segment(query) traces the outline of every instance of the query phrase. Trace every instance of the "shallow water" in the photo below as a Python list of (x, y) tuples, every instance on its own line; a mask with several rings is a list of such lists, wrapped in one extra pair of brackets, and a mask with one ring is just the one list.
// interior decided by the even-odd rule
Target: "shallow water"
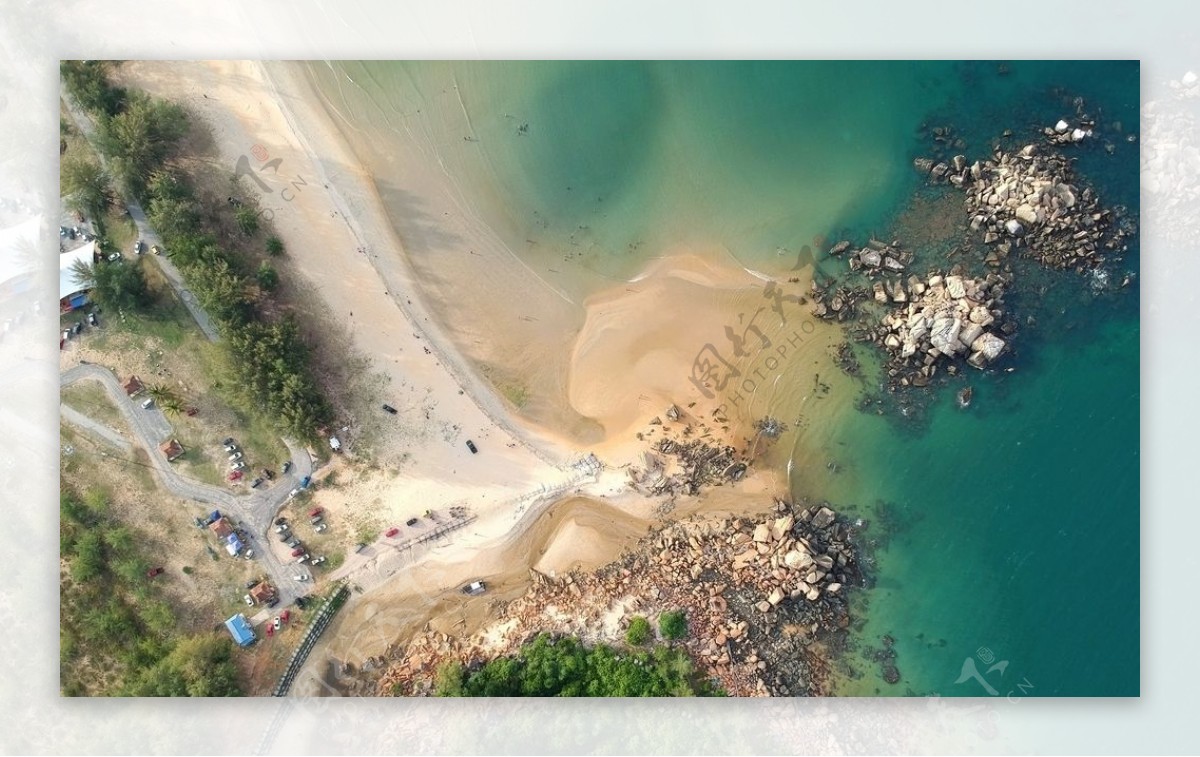
[[(415, 200), (385, 188), (404, 184), (391, 154), (397, 134), (416, 140), (455, 182), (468, 214), (478, 217), (532, 270), (578, 298), (636, 274), (651, 260), (675, 249), (716, 250), (750, 269), (776, 275), (816, 261), (827, 271), (841, 265), (822, 256), (828, 240), (883, 233), (920, 183), (910, 161), (925, 149), (917, 131), (922, 124), (953, 124), (969, 157), (983, 157), (1005, 127), (1022, 135), (1071, 114), (1070, 96), (1082, 95), (1116, 150), (1081, 149), (1078, 167), (1109, 203), (1138, 207), (1137, 145), (1124, 139), (1139, 124), (1137, 63), (1012, 62), (1005, 76), (991, 63), (708, 62), (372, 63), (313, 66), (314, 79), (351, 125), (351, 141), (376, 176), (402, 239)], [(976, 400), (965, 413), (954, 406), (952, 389), (942, 390), (918, 431), (852, 409), (855, 383), (830, 376), (831, 397), (813, 398), (811, 372), (778, 381), (755, 413), (804, 418), (779, 444), (779, 465), (791, 448), (807, 450), (792, 466), (793, 494), (828, 498), (843, 510), (873, 521), (877, 585), (864, 594), (855, 652), (839, 691), (845, 694), (988, 694), (978, 677), (956, 683), (968, 658), (992, 688), (1001, 694), (1022, 683), (1019, 695), (1133, 695), (1138, 692), (1139, 343), (1137, 287), (1096, 301), (1081, 280), (1069, 274), (1047, 277), (1052, 294), (1013, 300), (1039, 319), (1006, 363), (1014, 374), (971, 374)], [(902, 683), (885, 685), (875, 664), (859, 658), (892, 635)], [(438, 269), (435, 251), (408, 249), (418, 271)]]

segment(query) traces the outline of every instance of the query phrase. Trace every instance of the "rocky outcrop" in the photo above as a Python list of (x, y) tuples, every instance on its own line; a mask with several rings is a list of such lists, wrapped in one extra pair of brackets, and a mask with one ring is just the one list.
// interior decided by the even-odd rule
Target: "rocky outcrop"
[[(1128, 223), (1119, 223), (1116, 212), (1102, 206), (1091, 188), (1078, 185), (1071, 161), (1060, 153), (1028, 143), (1015, 152), (996, 151), (990, 159), (967, 164), (965, 157), (956, 156), (951, 165), (937, 164), (926, 172), (930, 181), (949, 183), (966, 191), (966, 205), (972, 230), (981, 233), (986, 244), (1006, 244), (1016, 247), (1049, 267), (1061, 269), (1073, 268), (1081, 272), (1103, 265), (1108, 257), (1115, 257), (1126, 251), (1132, 230)], [(1078, 142), (1091, 136), (1091, 128), (1060, 121), (1053, 127), (1046, 127), (1047, 138), (1054, 144)], [(924, 170), (925, 162), (914, 163), (918, 170)], [(938, 173), (938, 165), (946, 168)]]
[(956, 372), (958, 360), (981, 369), (999, 359), (1007, 347), (1007, 340), (996, 333), (1002, 323), (1014, 330), (1005, 318), (1003, 299), (1008, 279), (1001, 274), (991, 273), (981, 278), (970, 278), (955, 272), (945, 276), (935, 273), (923, 281), (911, 276), (906, 283), (896, 281), (893, 286), (905, 292), (902, 298), (891, 298), (896, 307), (883, 317), (879, 327), (869, 332), (868, 338), (889, 353), (888, 376), (893, 386), (925, 386), (944, 363), (950, 372)]

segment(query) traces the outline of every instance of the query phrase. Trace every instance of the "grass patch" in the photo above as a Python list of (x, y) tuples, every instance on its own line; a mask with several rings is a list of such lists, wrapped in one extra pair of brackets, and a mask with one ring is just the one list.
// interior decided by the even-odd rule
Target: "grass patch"
[(212, 450), (200, 445), (185, 445), (185, 454), (173, 463), (182, 475), (213, 486), (223, 486), (225, 482), (220, 469), (215, 464)]
[(61, 389), (61, 399), (67, 405), (89, 417), (120, 432), (124, 432), (126, 428), (125, 422), (118, 409), (112, 402), (108, 394), (97, 381), (84, 379)]

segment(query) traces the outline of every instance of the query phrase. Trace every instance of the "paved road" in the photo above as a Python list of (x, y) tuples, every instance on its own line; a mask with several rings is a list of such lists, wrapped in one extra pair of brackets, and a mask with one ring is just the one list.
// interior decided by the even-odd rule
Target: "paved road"
[[(208, 505), (224, 510), (241, 524), (250, 537), (256, 558), (266, 569), (279, 592), (281, 603), (287, 605), (294, 597), (309, 593), (312, 582), (300, 582), (294, 578), (300, 571), (274, 554), (269, 543), (270, 527), (277, 511), (301, 479), (312, 474), (312, 460), (307, 450), (284, 438), (294, 464), (288, 474), (278, 474), (275, 486), (246, 495), (235, 495), (227, 490), (198, 482), (180, 475), (159, 449), (159, 443), (171, 437), (170, 423), (156, 407), (146, 410), (140, 407), (140, 400), (130, 400), (111, 371), (93, 364), (81, 364), (61, 373), (61, 384), (66, 386), (80, 380), (95, 380), (100, 382), (123, 415), (132, 431), (149, 456), (151, 465), (163, 486), (178, 497)], [(72, 410), (64, 415), (70, 423), (78, 413)], [(96, 422), (86, 419), (89, 423), (79, 424), (93, 430)]]
[[(166, 256), (152, 256), (160, 267), (176, 293), (187, 308), (203, 332), (210, 341), (218, 341), (219, 335), (214, 325), (193, 294), (186, 288), (179, 270)], [(146, 245), (147, 250), (154, 245), (159, 245), (161, 249), (165, 249), (161, 236), (151, 227), (143, 210), (133, 197), (123, 196), (125, 204), (142, 240)], [(64, 94), (63, 99), (72, 118), (80, 132), (89, 141), (104, 167), (108, 168), (104, 155), (96, 146), (95, 126), (90, 117)], [(132, 250), (121, 250), (122, 255), (132, 255)]]
[(60, 411), (63, 418), (73, 425), (82, 428), (112, 446), (123, 451), (132, 451), (132, 444), (115, 430), (87, 416), (64, 403), (60, 403)]

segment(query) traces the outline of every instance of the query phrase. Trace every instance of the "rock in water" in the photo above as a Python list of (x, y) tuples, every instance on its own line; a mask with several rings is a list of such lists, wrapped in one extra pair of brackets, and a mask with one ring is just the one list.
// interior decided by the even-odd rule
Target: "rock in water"
[(1064, 120), (1059, 120), (1055, 126), (1053, 130), (1059, 134), (1063, 134), (1067, 132), (1069, 128), (1069, 124)]

